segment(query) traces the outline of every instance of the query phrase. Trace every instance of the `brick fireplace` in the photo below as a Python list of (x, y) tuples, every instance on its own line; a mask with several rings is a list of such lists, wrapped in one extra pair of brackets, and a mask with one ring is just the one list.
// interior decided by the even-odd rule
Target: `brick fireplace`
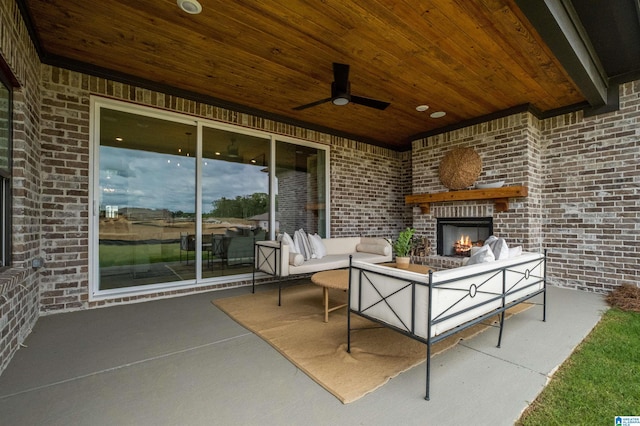
[[(465, 194), (437, 198), (429, 204), (429, 209), (421, 208), (420, 204), (412, 204), (413, 225), (418, 236), (425, 236), (432, 246), (428, 256), (414, 261), (442, 268), (459, 266), (463, 258), (440, 256), (438, 249), (438, 221), (447, 218), (492, 218), (492, 234), (504, 238), (510, 246), (522, 246), (525, 251), (540, 252), (543, 247), (543, 217), (547, 212), (543, 210), (542, 192), (546, 173), (542, 163), (542, 141), (537, 125), (530, 114), (524, 113), (511, 116), (483, 125), (474, 126), (414, 141), (412, 163), (412, 194), (443, 194), (452, 192), (440, 182), (439, 165), (448, 152), (455, 147), (473, 147), (482, 159), (482, 172), (475, 183), (488, 183), (504, 181), (504, 187), (527, 187), (527, 194), (508, 195), (502, 203), (497, 199), (465, 199)], [(456, 192), (468, 191), (464, 189)]]
[[(411, 260), (416, 263), (431, 265), (437, 269), (444, 269), (460, 266), (466, 256), (457, 256), (445, 252), (444, 247), (450, 244), (439, 238), (438, 233), (439, 224), (455, 223), (477, 227), (476, 222), (482, 221), (485, 229), (481, 235), (477, 237), (468, 233), (470, 237), (476, 241), (485, 238), (486, 233), (503, 237), (512, 245), (522, 245), (526, 247), (527, 243), (536, 239), (536, 231), (526, 225), (531, 222), (529, 216), (530, 212), (526, 208), (526, 199), (514, 200), (510, 203), (511, 210), (507, 212), (496, 212), (494, 203), (490, 201), (472, 201), (449, 203), (441, 203), (433, 205), (429, 214), (423, 214), (416, 206), (414, 212), (414, 220), (416, 224), (417, 235), (426, 237), (431, 245), (429, 253), (425, 256), (416, 256)], [(442, 245), (442, 250), (437, 246)]]

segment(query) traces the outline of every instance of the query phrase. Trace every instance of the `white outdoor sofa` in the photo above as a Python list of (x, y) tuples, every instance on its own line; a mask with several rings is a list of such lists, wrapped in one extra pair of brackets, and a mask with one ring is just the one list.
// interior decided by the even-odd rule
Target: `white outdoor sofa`
[(427, 344), (426, 392), (425, 399), (429, 399), (431, 345), (466, 328), (500, 315), (498, 344), (500, 348), (504, 318), (504, 311), (537, 295), (543, 294), (543, 311), (542, 320), (546, 321), (546, 251), (545, 254), (525, 253), (513, 258), (471, 265), (424, 274), (353, 260), (350, 269), (347, 351), (351, 349), (351, 314), (357, 314)]
[(304, 261), (299, 254), (290, 253), (290, 247), (280, 241), (256, 241), (254, 248), (254, 263), (252, 292), (255, 292), (256, 272), (262, 272), (270, 275), (279, 280), (279, 288), (278, 305), (281, 305), (281, 298), (282, 282), (285, 278), (328, 270), (348, 268), (350, 264), (350, 259), (374, 264), (392, 261), (392, 249), (390, 243), (385, 238), (365, 237), (340, 237), (321, 239), (327, 254), (321, 258), (314, 258)]

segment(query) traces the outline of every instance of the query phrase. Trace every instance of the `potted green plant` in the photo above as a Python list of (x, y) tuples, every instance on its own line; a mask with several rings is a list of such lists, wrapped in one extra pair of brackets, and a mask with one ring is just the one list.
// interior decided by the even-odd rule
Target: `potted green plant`
[(400, 232), (397, 239), (392, 242), (392, 246), (394, 251), (396, 255), (396, 266), (399, 268), (408, 268), (410, 261), (410, 255), (413, 243), (412, 240), (413, 236), (416, 231), (414, 228), (407, 227), (406, 229)]

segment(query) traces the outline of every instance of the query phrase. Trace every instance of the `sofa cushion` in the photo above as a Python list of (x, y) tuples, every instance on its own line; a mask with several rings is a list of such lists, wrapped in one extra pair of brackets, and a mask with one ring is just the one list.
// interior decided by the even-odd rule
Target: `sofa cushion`
[(304, 262), (304, 257), (302, 254), (298, 253), (290, 252), (289, 255), (289, 264), (293, 266), (299, 266), (303, 264)]
[(327, 238), (323, 239), (323, 243), (326, 249), (328, 255), (335, 254), (345, 254), (347, 255), (356, 252), (356, 247), (361, 241), (361, 237), (339, 237), (337, 238)]
[(391, 253), (391, 248), (387, 245), (372, 243), (361, 243), (356, 246), (356, 252), (363, 252), (387, 256)]
[(329, 254), (321, 259), (311, 259), (298, 266), (289, 266), (289, 274), (302, 274), (313, 273), (326, 270), (346, 268), (349, 266), (349, 255), (333, 255)]
[(489, 262), (495, 261), (495, 257), (489, 245), (484, 245), (475, 252), (469, 259), (465, 265), (470, 265)]
[(352, 254), (352, 261), (359, 261), (377, 264), (378, 263), (391, 262), (392, 258), (391, 254), (385, 256), (385, 255), (371, 253), (365, 252), (356, 252)]

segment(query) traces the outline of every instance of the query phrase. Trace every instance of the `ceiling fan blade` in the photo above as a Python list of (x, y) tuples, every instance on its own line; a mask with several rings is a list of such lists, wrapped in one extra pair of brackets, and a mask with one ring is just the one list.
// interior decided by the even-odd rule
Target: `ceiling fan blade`
[(348, 93), (349, 79), (349, 72), (350, 66), (346, 64), (337, 63), (333, 63), (334, 80), (334, 84), (338, 92), (343, 93)]
[(386, 109), (390, 103), (368, 98), (351, 95), (350, 89), (349, 74), (350, 66), (346, 64), (337, 63), (333, 63), (334, 80), (331, 85), (331, 97), (293, 108), (293, 110), (303, 110), (330, 101), (336, 105), (345, 105), (350, 102), (373, 108), (380, 110)]
[(327, 98), (320, 100), (307, 104), (299, 106), (293, 108), (293, 110), (302, 110), (331, 101), (333, 99), (330, 97), (328, 98)]
[(357, 104), (377, 109), (382, 110), (386, 109), (390, 104), (390, 103), (377, 100), (373, 99), (367, 98), (351, 95), (351, 102)]

